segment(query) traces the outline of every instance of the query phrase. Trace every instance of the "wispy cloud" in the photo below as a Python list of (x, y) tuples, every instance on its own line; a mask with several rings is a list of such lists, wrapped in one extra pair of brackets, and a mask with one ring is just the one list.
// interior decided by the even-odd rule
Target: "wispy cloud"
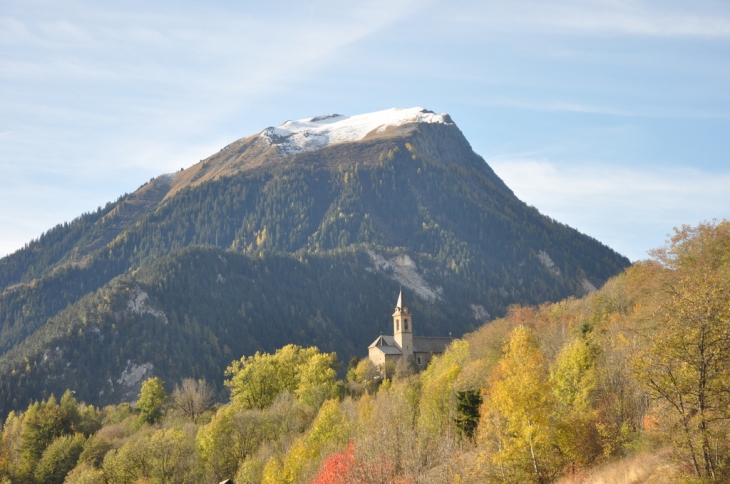
[[(205, 7), (157, 5), (100, 4), (83, 0), (73, 9), (49, 4), (39, 13), (37, 4), (17, 2), (6, 6), (0, 16), (0, 83), (0, 108), (3, 112), (3, 140), (0, 146), (0, 203), (4, 214), (0, 220), (0, 254), (8, 251), (21, 240), (29, 240), (56, 223), (73, 217), (136, 186), (148, 177), (197, 162), (231, 141), (265, 127), (266, 120), (255, 107), (339, 60), (347, 46), (370, 37), (430, 3), (413, 0), (368, 0), (356, 3), (327, 0), (272, 6), (243, 6), (213, 3)], [(45, 189), (53, 180), (58, 184), (53, 192)], [(284, 116), (299, 115), (292, 106)], [(45, 193), (65, 204), (51, 203)]]
[[(730, 114), (723, 112), (714, 112), (706, 110), (690, 109), (680, 109), (669, 107), (644, 107), (632, 109), (622, 109), (610, 106), (594, 105), (568, 101), (561, 101), (521, 100), (501, 98), (483, 103), (488, 105), (551, 112), (566, 112), (590, 114), (602, 114), (614, 116), (633, 117), (676, 118), (721, 119), (730, 119)], [(725, 107), (720, 105), (719, 110)]]
[(541, 212), (570, 225), (593, 236), (634, 260), (647, 257), (645, 251), (663, 243), (665, 235), (670, 233), (672, 228), (715, 218), (730, 218), (730, 171), (716, 173), (688, 168), (610, 166), (591, 164), (561, 164), (545, 159), (509, 155), (489, 159), (488, 162), (523, 201), (539, 208)]
[(487, 25), (498, 31), (513, 31), (518, 29), (530, 33), (545, 33), (648, 36), (653, 37), (730, 37), (730, 10), (725, 3), (712, 1), (678, 2), (657, 2), (642, 0), (561, 0), (548, 2), (532, 0), (496, 0), (480, 3), (474, 11), (458, 16), (466, 23)]

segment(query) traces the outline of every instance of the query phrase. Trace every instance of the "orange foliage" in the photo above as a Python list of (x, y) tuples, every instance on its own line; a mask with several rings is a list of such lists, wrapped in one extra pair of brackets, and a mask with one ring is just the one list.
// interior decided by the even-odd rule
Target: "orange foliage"
[(413, 482), (411, 478), (397, 476), (396, 468), (392, 460), (384, 455), (370, 463), (365, 463), (358, 460), (355, 455), (355, 442), (351, 440), (344, 451), (328, 456), (322, 463), (316, 476), (311, 480), (309, 484), (409, 484)]

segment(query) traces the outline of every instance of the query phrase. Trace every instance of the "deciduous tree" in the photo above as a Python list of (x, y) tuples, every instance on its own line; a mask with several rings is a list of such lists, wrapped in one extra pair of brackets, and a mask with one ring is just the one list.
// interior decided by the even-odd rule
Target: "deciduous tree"
[(498, 363), (492, 378), (480, 425), (483, 429), (482, 440), (497, 440), (496, 451), (490, 457), (500, 470), (500, 475), (506, 482), (527, 482), (548, 483), (556, 476), (561, 467), (554, 444), (555, 425), (553, 420), (555, 405), (553, 394), (543, 356), (535, 339), (528, 328), (521, 326), (514, 329), (504, 349), (504, 354)]
[(163, 383), (158, 377), (152, 377), (143, 382), (137, 403), (136, 408), (139, 412), (139, 420), (144, 423), (152, 424), (160, 420), (162, 416), (163, 406), (167, 398), (167, 396), (164, 390)]
[(196, 380), (189, 378), (185, 378), (180, 386), (176, 385), (170, 399), (172, 407), (178, 410), (194, 422), (205, 412), (213, 407), (213, 400), (214, 392), (204, 379)]
[(655, 398), (666, 403), (677, 416), (677, 430), (682, 437), (682, 445), (696, 474), (714, 479), (718, 477), (718, 457), (716, 447), (723, 440), (719, 432), (721, 424), (730, 418), (727, 396), (730, 392), (730, 279), (727, 273), (717, 274), (697, 271), (683, 278), (673, 287), (671, 300), (657, 310), (656, 317), (658, 330), (647, 343), (646, 348), (638, 354), (634, 362), (635, 376), (649, 388)]

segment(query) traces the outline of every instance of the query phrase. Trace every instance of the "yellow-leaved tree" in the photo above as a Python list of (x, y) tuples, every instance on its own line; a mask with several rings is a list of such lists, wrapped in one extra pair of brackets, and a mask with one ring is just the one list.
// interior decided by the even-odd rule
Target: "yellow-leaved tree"
[(485, 451), (481, 457), (490, 480), (520, 483), (529, 482), (546, 483), (553, 480), (562, 467), (561, 457), (555, 445), (555, 400), (544, 359), (537, 342), (529, 328), (521, 325), (513, 330), (504, 348), (504, 354), (497, 364), (484, 399), (479, 429), (479, 440)]
[(231, 378), (224, 383), (231, 388), (231, 400), (237, 408), (251, 409), (255, 408), (262, 409), (268, 407), (282, 392), (287, 391), (298, 396), (300, 400), (316, 408), (325, 399), (335, 396), (336, 390), (336, 353), (321, 353), (317, 347), (304, 348), (290, 344), (271, 354), (258, 352), (252, 356), (233, 361), (226, 371)]
[(556, 442), (563, 453), (574, 463), (580, 465), (590, 465), (604, 452), (599, 426), (603, 424), (599, 420), (599, 414), (594, 408), (593, 402), (598, 380), (596, 364), (599, 349), (586, 337), (580, 337), (568, 342), (561, 350), (551, 371), (550, 377), (556, 401)]
[(671, 436), (679, 436), (678, 448), (683, 451), (697, 476), (718, 479), (723, 456), (727, 457), (726, 423), (730, 417), (728, 398), (730, 391), (730, 278), (726, 275), (696, 273), (682, 279), (674, 286), (671, 300), (660, 308), (656, 316), (659, 328), (645, 348), (637, 355), (633, 366), (636, 378), (647, 386), (655, 398), (665, 405), (676, 418), (668, 429)]
[(422, 388), (421, 393), (420, 412), (418, 422), (422, 432), (431, 437), (441, 436), (444, 432), (455, 431), (454, 421), (457, 415), (456, 408), (456, 395), (455, 384), (460, 373), (470, 356), (469, 342), (462, 340), (455, 340), (447, 349), (443, 355), (433, 358), (428, 367), (421, 375)]
[(703, 223), (695, 227), (684, 226), (676, 232), (667, 245), (651, 253), (670, 275), (672, 280), (667, 288), (669, 297), (659, 303), (652, 316), (654, 331), (649, 331), (644, 348), (634, 357), (633, 368), (635, 377), (648, 387), (658, 406), (663, 410), (665, 435), (691, 466), (696, 476), (726, 482), (730, 474), (727, 462), (730, 454), (727, 438), (730, 409), (727, 402), (730, 391), (730, 221)]
[(335, 400), (327, 400), (322, 406), (308, 433), (295, 441), (285, 456), (275, 455), (267, 463), (263, 472), (263, 484), (276, 484), (300, 482), (315, 472), (323, 458), (329, 454), (342, 450), (347, 444), (350, 434), (350, 427), (346, 415), (340, 410), (339, 403)]

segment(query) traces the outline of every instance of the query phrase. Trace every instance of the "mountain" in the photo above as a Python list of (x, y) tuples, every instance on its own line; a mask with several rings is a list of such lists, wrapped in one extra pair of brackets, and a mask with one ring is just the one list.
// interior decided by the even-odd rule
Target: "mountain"
[(342, 360), (365, 353), (365, 348), (380, 331), (390, 332), (389, 314), (400, 284), (410, 295), (416, 334), (458, 336), (505, 312), (510, 304), (539, 304), (589, 292), (629, 265), (629, 260), (594, 239), (539, 213), (518, 199), (471, 146), (449, 116), (414, 108), (388, 110), (357, 116), (329, 115), (285, 123), (234, 142), (191, 168), (152, 179), (135, 192), (50, 230), (0, 262), (0, 414), (71, 387), (88, 403), (103, 404), (134, 398), (142, 378), (155, 374), (171, 385), (185, 377), (206, 378), (220, 386), (229, 361), (259, 350), (271, 351), (290, 342), (337, 352)]

